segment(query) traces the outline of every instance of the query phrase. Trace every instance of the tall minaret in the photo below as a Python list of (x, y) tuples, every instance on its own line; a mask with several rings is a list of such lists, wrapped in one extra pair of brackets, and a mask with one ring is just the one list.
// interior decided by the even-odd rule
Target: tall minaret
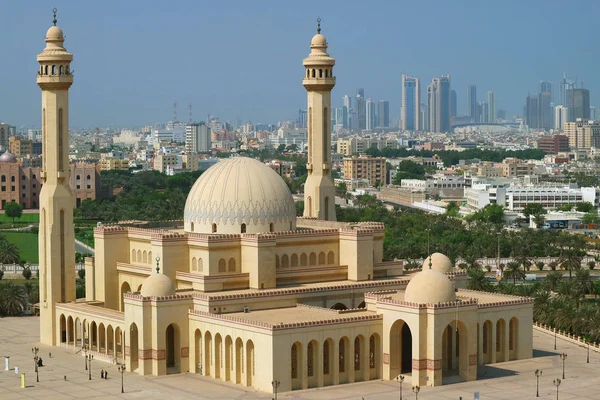
[(56, 9), (54, 9), (54, 25), (46, 32), (46, 48), (36, 57), (40, 65), (36, 80), (42, 91), (42, 139), (43, 147), (41, 176), (43, 184), (40, 194), (39, 258), (40, 276), (40, 338), (42, 343), (49, 345), (56, 345), (62, 335), (60, 323), (55, 312), (56, 303), (70, 302), (76, 300), (75, 281), (75, 256), (72, 194), (69, 184), (69, 161), (68, 157), (69, 139), (68, 91), (73, 82), (70, 66), (73, 56), (63, 47), (64, 39), (63, 31), (56, 25)]
[(331, 176), (331, 134), (330, 130), (331, 118), (331, 91), (336, 81), (332, 71), (335, 60), (328, 55), (326, 38), (321, 34), (320, 21), (319, 17), (317, 33), (311, 40), (311, 54), (302, 61), (306, 70), (303, 84), (307, 91), (308, 95), (307, 125), (308, 129), (308, 176), (304, 188), (304, 216), (316, 218), (322, 220), (336, 220), (335, 209), (335, 189), (333, 180)]

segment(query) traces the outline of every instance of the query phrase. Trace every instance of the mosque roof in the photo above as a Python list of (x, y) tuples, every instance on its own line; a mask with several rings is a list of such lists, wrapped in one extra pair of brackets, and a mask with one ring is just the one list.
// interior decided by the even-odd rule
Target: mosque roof
[(429, 269), (429, 262), (431, 257), (431, 269), (435, 270), (439, 272), (444, 273), (451, 272), (453, 268), (451, 260), (448, 257), (441, 253), (434, 253), (429, 257), (427, 257), (424, 261), (422, 266), (423, 270)]
[(404, 297), (404, 301), (421, 304), (432, 304), (450, 302), (457, 300), (454, 286), (445, 274), (433, 269), (425, 269), (414, 276), (407, 285)]

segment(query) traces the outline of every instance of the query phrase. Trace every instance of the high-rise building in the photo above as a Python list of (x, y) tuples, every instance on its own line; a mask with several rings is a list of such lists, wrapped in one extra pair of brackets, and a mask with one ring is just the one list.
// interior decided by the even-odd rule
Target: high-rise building
[(186, 133), (185, 146), (186, 152), (192, 153), (207, 152), (211, 151), (212, 146), (211, 135), (211, 129), (203, 122), (198, 123), (194, 123), (186, 125)]
[(554, 126), (552, 107), (552, 102), (551, 100), (552, 96), (550, 92), (541, 92), (538, 96), (538, 105), (539, 109), (538, 120), (538, 127), (544, 129), (550, 129)]
[(564, 125), (564, 133), (569, 139), (569, 145), (573, 148), (581, 149), (600, 148), (600, 121), (595, 121), (579, 119), (574, 122), (566, 122)]
[(364, 94), (364, 89), (358, 88), (356, 96), (356, 102), (355, 106), (357, 114), (358, 121), (357, 130), (361, 130), (366, 129), (366, 104)]
[(566, 106), (568, 106), (567, 97), (567, 91), (575, 88), (575, 81), (571, 80), (572, 79), (567, 78), (565, 74), (563, 74), (563, 77), (560, 82), (560, 104)]
[(420, 85), (420, 81), (417, 77), (412, 77), (402, 74), (402, 92), (401, 129), (405, 131), (420, 131), (423, 127), (421, 120)]
[(56, 337), (58, 317), (55, 313), (57, 303), (66, 303), (75, 302), (76, 297), (75, 286), (75, 258), (73, 212), (73, 196), (69, 183), (70, 179), (69, 156), (69, 89), (73, 82), (73, 75), (70, 68), (73, 57), (64, 47), (64, 33), (56, 24), (56, 15), (53, 24), (45, 35), (46, 48), (36, 57), (40, 65), (36, 81), (42, 92), (42, 117), (43, 149), (42, 170), (41, 174), (43, 185), (40, 193), (39, 258), (40, 337), (40, 341), (46, 345), (56, 345)]
[(590, 106), (590, 119), (595, 120), (597, 120), (597, 111), (596, 107)]
[(486, 96), (487, 100), (487, 117), (485, 122), (490, 123), (496, 123), (497, 118), (496, 113), (496, 99), (495, 92), (489, 91), (488, 91)]
[(311, 217), (323, 220), (336, 220), (335, 209), (335, 188), (331, 173), (331, 134), (330, 125), (331, 91), (337, 82), (332, 72), (336, 61), (327, 54), (327, 42), (325, 37), (321, 35), (319, 26), (318, 33), (311, 40), (311, 53), (302, 61), (307, 73), (303, 79), (303, 86), (307, 89), (308, 113), (308, 158), (307, 162), (308, 176), (305, 183), (304, 196), (305, 203), (304, 212), (304, 217)]
[(343, 128), (347, 129), (351, 129), (351, 109), (352, 111), (351, 103), (351, 99), (352, 98), (347, 95), (346, 94), (343, 98), (343, 108), (342, 106), (344, 118), (343, 124)]
[(539, 105), (538, 96), (534, 95), (529, 95), (526, 100), (525, 111), (525, 117), (527, 124), (530, 129), (537, 129), (538, 127)]
[(483, 123), (487, 123), (489, 118), (489, 114), (488, 116), (489, 111), (488, 102), (486, 101), (479, 101), (478, 104), (478, 109), (479, 121), (476, 122)]
[(478, 106), (477, 102), (476, 85), (468, 85), (467, 90), (467, 115), (472, 118), (473, 122), (479, 122)]
[(374, 130), (377, 125), (378, 127), (377, 120), (376, 109), (375, 102), (374, 102), (369, 98), (366, 102), (366, 129), (369, 130)]
[(307, 110), (303, 109), (299, 109), (298, 115), (297, 122), (301, 128), (306, 128), (307, 120)]
[(544, 151), (548, 154), (557, 154), (561, 152), (569, 152), (569, 138), (565, 135), (554, 135), (550, 137), (541, 137), (538, 143), (538, 148)]
[(449, 132), (450, 128), (450, 75), (443, 75), (439, 78), (434, 78), (428, 88), (428, 100), (429, 122), (429, 130), (433, 132)]
[(552, 82), (544, 81), (540, 81), (539, 86), (539, 93), (550, 93), (550, 98), (552, 103), (554, 101), (553, 99)]
[(567, 106), (569, 110), (569, 122), (573, 122), (580, 118), (584, 120), (590, 119), (590, 93), (588, 89), (579, 88), (579, 89), (574, 88), (567, 90)]
[(382, 128), (387, 128), (390, 126), (389, 113), (389, 101), (383, 100), (382, 100), (378, 102), (377, 116), (378, 126)]
[(450, 93), (450, 114), (451, 118), (456, 117), (457, 113), (457, 94), (455, 90), (451, 90)]
[(554, 128), (556, 129), (563, 130), (564, 128), (564, 124), (569, 121), (568, 120), (568, 110), (567, 106), (559, 105), (555, 107), (554, 112), (555, 112), (554, 117)]

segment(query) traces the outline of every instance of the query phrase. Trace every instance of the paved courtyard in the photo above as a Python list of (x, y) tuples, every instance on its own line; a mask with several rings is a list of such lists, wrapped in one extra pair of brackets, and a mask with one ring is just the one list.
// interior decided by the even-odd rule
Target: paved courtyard
[[(84, 358), (71, 349), (51, 348), (39, 344), (39, 319), (34, 317), (0, 319), (0, 399), (107, 399), (112, 398), (135, 399), (271, 399), (273, 394), (257, 392), (192, 374), (181, 374), (158, 377), (147, 377), (125, 372), (125, 394), (120, 394), (121, 382), (116, 366), (100, 361), (92, 361), (92, 381), (88, 380), (88, 373), (85, 369)], [(566, 378), (560, 387), (560, 399), (600, 399), (600, 354), (591, 351), (590, 364), (586, 364), (586, 349), (560, 340), (557, 351), (553, 351), (554, 337), (534, 330), (534, 359), (502, 363), (480, 368), (480, 379), (474, 382), (449, 384), (434, 388), (422, 388), (418, 400), (473, 399), (475, 392), (480, 392), (480, 399), (534, 399), (536, 383), (534, 369), (543, 369), (543, 374), (540, 380), (540, 399), (556, 399), (556, 391), (552, 381), (562, 375), (562, 363), (557, 354), (567, 352), (566, 369)], [(278, 399), (312, 399), (317, 400), (356, 399), (399, 400), (399, 386), (396, 382), (384, 381), (371, 381), (325, 388), (291, 392), (279, 394)], [(38, 346), (45, 365), (39, 369), (40, 382), (36, 383), (31, 350), (32, 346)], [(4, 355), (10, 355), (11, 368), (18, 367), (20, 372), (25, 372), (27, 377), (27, 389), (20, 388), (20, 377), (13, 371), (4, 371)], [(404, 399), (415, 399), (409, 384), (404, 384)], [(108, 370), (108, 380), (100, 380), (100, 369)]]

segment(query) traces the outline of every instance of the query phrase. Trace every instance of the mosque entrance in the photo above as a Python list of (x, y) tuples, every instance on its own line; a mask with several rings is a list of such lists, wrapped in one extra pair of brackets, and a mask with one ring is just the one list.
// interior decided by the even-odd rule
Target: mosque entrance
[(130, 328), (130, 356), (131, 370), (134, 371), (139, 367), (138, 359), (138, 330), (137, 326), (134, 322)]
[(453, 383), (468, 379), (468, 367), (469, 362), (468, 351), (467, 332), (465, 326), (459, 321), (454, 321), (448, 325), (445, 329), (441, 339), (442, 357), (442, 379), (447, 383)]
[(412, 374), (412, 361), (413, 357), (412, 350), (412, 333), (407, 323), (402, 320), (397, 320), (392, 326), (390, 332), (390, 380), (401, 374)]
[(173, 325), (168, 325), (166, 332), (166, 367), (171, 368), (175, 367), (175, 357), (174, 334), (174, 330)]

